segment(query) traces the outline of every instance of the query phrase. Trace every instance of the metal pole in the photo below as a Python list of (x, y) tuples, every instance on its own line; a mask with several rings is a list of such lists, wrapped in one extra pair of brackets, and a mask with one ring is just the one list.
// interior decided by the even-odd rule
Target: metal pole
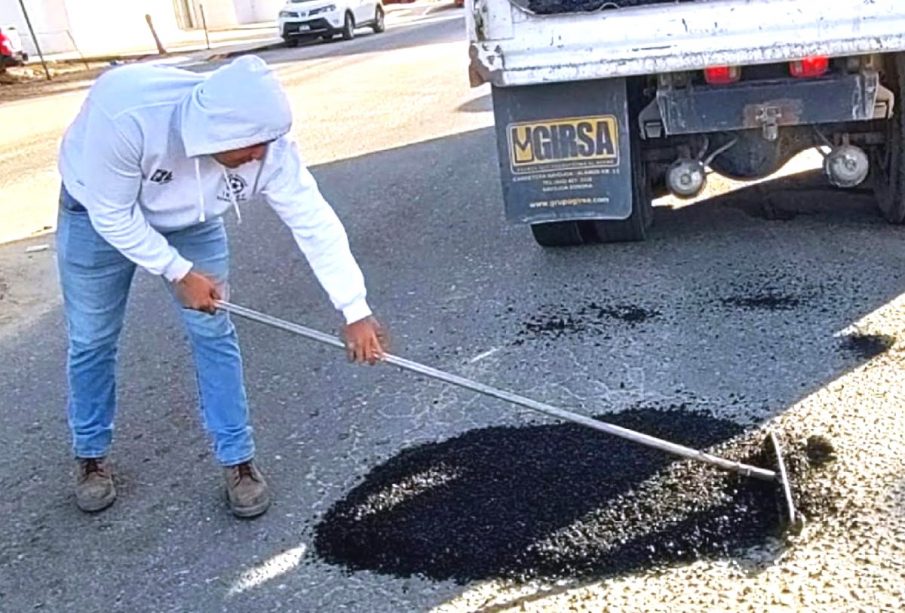
[(84, 56), (80, 50), (73, 37), (70, 31), (66, 29), (66, 32), (71, 42), (78, 53), (87, 71), (89, 69), (89, 65)]
[[(768, 481), (779, 481), (777, 472), (726, 459), (697, 450), (559, 408), (455, 375), (451, 374), (402, 358), (387, 354), (383, 361), (403, 369), (411, 371), (542, 413), (613, 435), (650, 447), (693, 460), (708, 463), (725, 470)], [(339, 348), (344, 349), (345, 345), (340, 339), (306, 327), (270, 316), (235, 304), (219, 301), (217, 306), (233, 314)]]
[(167, 53), (160, 40), (158, 36), (154, 27), (152, 18), (150, 14), (146, 14), (145, 19), (148, 26), (154, 39), (156, 46), (160, 55), (164, 55)]
[(205, 35), (207, 51), (211, 49), (210, 44), (207, 24), (206, 23), (206, 18), (203, 3), (199, 3), (199, 7), (201, 15), (203, 27)]
[(51, 76), (43, 55), (37, 36), (36, 36), (23, 0), (18, 0), (28, 28), (42, 64), (47, 80), (51, 80)]

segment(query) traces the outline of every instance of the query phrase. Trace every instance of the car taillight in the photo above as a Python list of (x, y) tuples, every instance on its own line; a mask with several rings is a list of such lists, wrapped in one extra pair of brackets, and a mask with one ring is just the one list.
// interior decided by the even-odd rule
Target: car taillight
[(705, 79), (708, 84), (715, 85), (719, 85), (728, 84), (736, 82), (740, 79), (741, 71), (739, 67), (735, 66), (714, 66), (716, 67), (705, 68), (704, 73)]
[(812, 78), (824, 75), (829, 69), (829, 57), (816, 56), (796, 61), (790, 63), (790, 73), (793, 77), (800, 78)]

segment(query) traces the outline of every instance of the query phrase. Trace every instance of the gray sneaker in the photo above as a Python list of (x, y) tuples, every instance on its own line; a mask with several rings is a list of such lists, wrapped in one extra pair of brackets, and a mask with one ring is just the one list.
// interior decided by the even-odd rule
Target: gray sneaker
[(224, 468), (228, 500), (233, 514), (242, 518), (249, 518), (259, 516), (267, 510), (270, 504), (270, 497), (268, 485), (263, 476), (251, 460), (237, 465)]
[(75, 493), (77, 506), (84, 512), (97, 512), (109, 507), (114, 501), (116, 496), (111, 467), (108, 461), (104, 458), (76, 458), (77, 469)]

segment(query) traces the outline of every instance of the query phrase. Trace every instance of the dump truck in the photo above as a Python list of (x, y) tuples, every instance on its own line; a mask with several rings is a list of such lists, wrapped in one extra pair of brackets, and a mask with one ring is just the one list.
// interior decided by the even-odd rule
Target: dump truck
[(552, 248), (596, 242), (640, 241), (647, 236), (653, 218), (652, 199), (670, 193), (683, 199), (700, 195), (711, 172), (740, 181), (769, 177), (800, 151), (816, 148), (823, 154), (825, 180), (839, 188), (872, 187), (880, 213), (892, 224), (905, 223), (905, 0), (467, 0), (466, 8), (471, 86), (490, 85), (506, 218), (529, 225), (538, 244)]

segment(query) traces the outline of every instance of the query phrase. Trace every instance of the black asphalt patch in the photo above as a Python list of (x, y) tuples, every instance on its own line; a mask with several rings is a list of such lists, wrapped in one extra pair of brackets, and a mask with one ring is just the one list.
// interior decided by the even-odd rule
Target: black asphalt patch
[(578, 309), (573, 310), (561, 305), (546, 305), (540, 308), (538, 312), (528, 317), (522, 324), (513, 345), (522, 345), (527, 341), (543, 339), (554, 339), (562, 337), (589, 333), (603, 335), (615, 321), (632, 327), (658, 317), (661, 311), (631, 304), (600, 305), (594, 301)]
[(862, 359), (869, 360), (889, 350), (895, 343), (895, 337), (888, 335), (875, 335), (855, 333), (844, 337), (841, 344), (841, 348), (845, 351), (853, 354)]
[[(462, 583), (487, 579), (575, 578), (592, 579), (702, 558), (732, 556), (735, 551), (760, 544), (781, 531), (775, 485), (727, 473), (706, 465), (678, 462), (668, 454), (571, 424), (476, 429), (449, 440), (410, 448), (372, 470), (360, 485), (332, 507), (315, 529), (315, 552), (321, 559), (351, 571), (366, 570), (402, 577), (419, 576)], [(742, 434), (742, 426), (699, 412), (640, 408), (600, 418), (606, 421), (695, 447), (708, 447)]]
[(836, 459), (836, 452), (834, 447), (830, 441), (825, 436), (815, 435), (807, 438), (806, 449), (806, 454), (809, 463), (816, 466), (822, 466)]
[(726, 298), (722, 300), (723, 305), (749, 310), (759, 310), (778, 311), (793, 310), (801, 305), (801, 300), (798, 296), (769, 291), (748, 295), (739, 295)]

